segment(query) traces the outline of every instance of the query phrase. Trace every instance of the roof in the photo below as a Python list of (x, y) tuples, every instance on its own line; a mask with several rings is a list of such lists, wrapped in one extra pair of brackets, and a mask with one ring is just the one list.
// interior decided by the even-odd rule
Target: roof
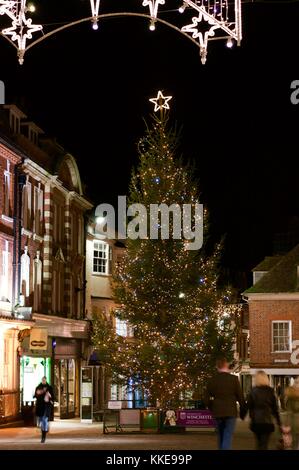
[(265, 257), (263, 261), (261, 262), (255, 267), (251, 270), (254, 272), (258, 271), (261, 272), (265, 271), (266, 272), (271, 270), (282, 258), (282, 256), (274, 255), (276, 256), (269, 256)]
[(299, 266), (299, 244), (285, 255), (281, 257), (279, 261), (255, 284), (244, 292), (244, 294), (257, 293), (286, 293), (299, 292), (299, 280), (297, 270)]

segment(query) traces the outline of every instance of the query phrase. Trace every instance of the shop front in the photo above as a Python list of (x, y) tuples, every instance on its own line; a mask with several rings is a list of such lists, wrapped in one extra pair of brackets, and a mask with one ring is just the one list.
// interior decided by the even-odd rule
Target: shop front
[(79, 411), (79, 376), (81, 357), (81, 340), (57, 338), (55, 339), (54, 360), (54, 383), (55, 405), (54, 414), (62, 419), (75, 417)]
[(34, 323), (30, 321), (23, 320), (10, 317), (5, 317), (0, 315), (0, 424), (2, 424), (20, 419), (20, 404), (21, 400), (20, 395), (19, 358), (19, 335), (25, 330), (29, 329)]
[(23, 407), (34, 401), (35, 388), (40, 384), (42, 377), (46, 376), (48, 384), (52, 384), (51, 376), (52, 364), (52, 355), (51, 338), (48, 338), (47, 347), (46, 349), (42, 350), (31, 349), (30, 342), (30, 336), (28, 335), (23, 339), (20, 351), (21, 355), (20, 360), (20, 379), (21, 403)]
[(51, 349), (45, 357), (46, 361), (42, 360), (38, 366), (40, 371), (43, 370), (43, 374), (49, 379), (49, 383), (53, 386), (54, 398), (54, 417), (62, 419), (74, 418), (80, 415), (80, 366), (84, 365), (85, 350), (87, 346), (89, 323), (84, 321), (38, 314), (34, 314), (34, 318), (36, 322), (36, 326), (40, 328), (47, 328), (48, 334), (48, 343)]

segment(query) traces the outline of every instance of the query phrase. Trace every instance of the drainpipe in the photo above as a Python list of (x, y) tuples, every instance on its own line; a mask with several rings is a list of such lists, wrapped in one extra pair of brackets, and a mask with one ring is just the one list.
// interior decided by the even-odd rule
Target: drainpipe
[(14, 197), (13, 220), (13, 256), (12, 297), (12, 308), (14, 309), (15, 305), (19, 303), (20, 289), (20, 268), (21, 234), (22, 223), (21, 219), (22, 211), (22, 190), (26, 180), (26, 176), (20, 172), (23, 162), (15, 165), (14, 172)]

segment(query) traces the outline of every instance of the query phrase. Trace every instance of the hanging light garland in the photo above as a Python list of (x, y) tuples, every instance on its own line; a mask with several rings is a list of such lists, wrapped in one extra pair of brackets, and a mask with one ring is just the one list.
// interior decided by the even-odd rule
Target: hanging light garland
[(137, 16), (149, 19), (149, 29), (153, 32), (156, 28), (156, 23), (160, 22), (180, 32), (191, 39), (199, 47), (201, 62), (206, 64), (208, 44), (209, 40), (226, 39), (228, 47), (232, 47), (234, 41), (240, 46), (242, 35), (241, 0), (183, 0), (181, 6), (176, 10), (190, 19), (190, 13), (197, 13), (191, 19), (192, 23), (179, 27), (160, 18), (159, 13), (169, 12), (167, 8), (167, 0), (140, 0), (141, 6), (147, 9), (149, 14), (134, 12), (125, 12), (100, 14), (101, 0), (89, 0), (91, 12), (90, 17), (68, 23), (46, 34), (43, 33), (43, 24), (34, 24), (29, 15), (35, 12), (35, 6), (25, 0), (0, 0), (0, 16), (7, 17), (11, 20), (11, 26), (4, 28), (1, 32), (17, 49), (19, 63), (23, 64), (26, 50), (40, 42), (41, 38), (37, 39), (27, 46), (27, 41), (32, 39), (32, 33), (41, 32), (45, 38), (68, 27), (87, 21), (91, 21), (93, 30), (98, 30), (98, 22), (100, 18), (105, 18), (121, 16)]

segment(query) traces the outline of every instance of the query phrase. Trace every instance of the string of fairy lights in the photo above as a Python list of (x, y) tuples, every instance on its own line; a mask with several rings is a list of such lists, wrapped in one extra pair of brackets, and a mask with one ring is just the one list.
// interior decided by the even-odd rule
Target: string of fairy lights
[[(10, 21), (10, 25), (1, 29), (1, 34), (16, 47), (19, 63), (23, 64), (26, 51), (46, 38), (66, 28), (90, 20), (94, 30), (99, 29), (99, 21), (103, 18), (122, 16), (140, 16), (149, 19), (149, 30), (154, 31), (158, 22), (165, 24), (180, 32), (191, 39), (199, 47), (201, 62), (206, 63), (208, 44), (210, 40), (221, 39), (227, 39), (227, 47), (232, 47), (234, 42), (240, 46), (242, 38), (242, 25), (241, 0), (184, 0), (176, 11), (183, 15), (189, 13), (186, 17), (187, 24), (179, 27), (160, 17), (164, 12), (168, 12), (168, 0), (140, 0), (140, 5), (143, 9), (143, 13), (135, 12), (101, 13), (102, 0), (86, 0), (90, 5), (91, 16), (74, 21), (68, 22), (57, 28), (45, 33), (43, 24), (35, 24), (31, 16), (37, 11), (34, 4), (25, 0), (0, 0), (0, 14), (3, 18), (3, 22)], [(38, 33), (43, 36), (33, 40), (28, 46), (28, 41), (32, 40)], [(191, 24), (190, 21), (190, 11), (191, 13)]]

